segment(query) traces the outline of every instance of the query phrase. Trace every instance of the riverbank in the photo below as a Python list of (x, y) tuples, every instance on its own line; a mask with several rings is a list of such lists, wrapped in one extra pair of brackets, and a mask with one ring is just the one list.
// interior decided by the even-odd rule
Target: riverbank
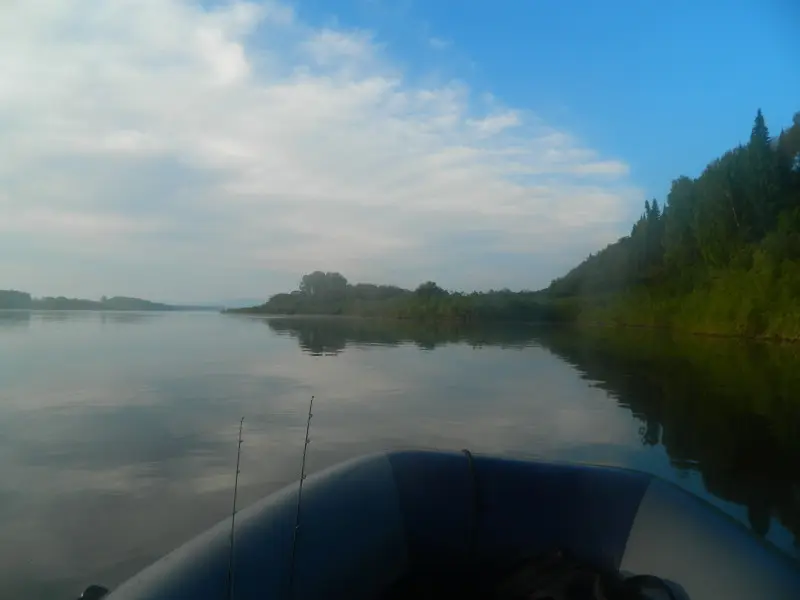
[(525, 310), (503, 311), (485, 311), (475, 306), (431, 305), (411, 299), (382, 306), (373, 306), (362, 312), (349, 307), (304, 312), (302, 308), (274, 309), (268, 305), (241, 309), (224, 310), (222, 314), (291, 318), (331, 318), (376, 320), (446, 328), (466, 326), (486, 326), (498, 323), (517, 323), (521, 325), (556, 325), (581, 329), (640, 329), (668, 331), (679, 335), (734, 338), (778, 342), (800, 342), (800, 307), (788, 302), (778, 310), (769, 310), (769, 299), (759, 302), (741, 294), (731, 294), (722, 285), (722, 289), (696, 290), (685, 296), (671, 297), (644, 290), (600, 298), (585, 297), (560, 299), (556, 301), (539, 301)]
[(401, 301), (373, 305), (365, 310), (350, 306), (333, 307), (328, 310), (324, 307), (310, 308), (302, 307), (273, 307), (268, 304), (257, 307), (223, 310), (223, 314), (290, 318), (303, 317), (349, 318), (379, 320), (447, 326), (487, 325), (497, 323), (544, 324), (568, 324), (574, 322), (575, 316), (570, 304), (541, 301), (523, 302), (516, 303), (513, 307), (503, 306), (494, 306), (480, 300), (461, 301), (458, 297), (434, 302), (427, 302), (412, 298)]
[(718, 270), (686, 293), (677, 293), (657, 287), (641, 288), (594, 300), (590, 297), (573, 299), (579, 304), (577, 322), (583, 325), (602, 323), (624, 326), (658, 328), (694, 334), (796, 342), (800, 339), (800, 266), (787, 261), (776, 268), (762, 268)]
[(443, 308), (417, 304), (412, 300), (387, 306), (373, 306), (368, 312), (350, 309), (312, 312), (272, 310), (269, 306), (224, 310), (222, 314), (258, 316), (286, 319), (299, 318), (355, 319), (404, 323), (419, 327), (449, 328), (490, 326), (494, 324), (555, 325), (583, 330), (606, 329), (639, 329), (667, 331), (678, 335), (708, 337), (718, 337), (793, 343), (800, 342), (800, 307), (788, 306), (781, 313), (771, 312), (740, 295), (729, 295), (719, 291), (729, 302), (725, 310), (718, 310), (722, 305), (714, 300), (714, 295), (698, 290), (687, 296), (679, 297), (658, 296), (646, 290), (604, 298), (580, 298), (562, 299), (557, 302), (539, 302), (526, 311), (496, 312), (482, 315), (480, 310)]

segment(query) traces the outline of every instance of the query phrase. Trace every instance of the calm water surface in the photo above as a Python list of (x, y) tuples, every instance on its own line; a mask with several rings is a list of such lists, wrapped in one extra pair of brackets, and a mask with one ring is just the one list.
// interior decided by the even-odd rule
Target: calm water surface
[(455, 330), (366, 321), (323, 319), (260, 319), (209, 314), (55, 313), (0, 312), (0, 587), (6, 597), (69, 598), (90, 583), (114, 584), (226, 515), (230, 508), (238, 419), (246, 416), (239, 496), (243, 505), (298, 478), (308, 398), (317, 396), (308, 466), (311, 472), (364, 452), (411, 446), (618, 464), (653, 472), (704, 497), (796, 557), (800, 557), (800, 365), (797, 346), (756, 346), (721, 340), (677, 340), (644, 332), (576, 334), (558, 330), (515, 327)]

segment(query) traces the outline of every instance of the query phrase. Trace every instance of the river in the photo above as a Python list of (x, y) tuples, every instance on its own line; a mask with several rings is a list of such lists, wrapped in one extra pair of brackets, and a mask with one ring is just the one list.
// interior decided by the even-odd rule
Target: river
[(644, 330), (575, 332), (521, 325), (464, 329), (365, 320), (281, 318), (266, 319), (203, 313), (56, 313), (0, 312), (0, 587), (9, 598), (71, 598), (92, 582), (113, 585), (230, 512), (239, 417), (245, 417), (239, 496), (242, 506), (298, 478), (309, 397), (316, 396), (308, 464), (310, 472), (364, 452), (413, 446), (622, 465), (655, 473), (709, 500), (793, 556), (800, 558), (800, 347), (746, 344), (731, 340), (672, 337)]

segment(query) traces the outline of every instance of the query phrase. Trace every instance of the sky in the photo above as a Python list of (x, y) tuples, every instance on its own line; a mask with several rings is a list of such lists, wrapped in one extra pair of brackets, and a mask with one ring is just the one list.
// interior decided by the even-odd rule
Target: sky
[(349, 280), (414, 286), (429, 279), (448, 289), (540, 289), (588, 255), (628, 232), (647, 198), (663, 200), (677, 175), (697, 176), (711, 159), (747, 138), (756, 110), (761, 107), (774, 134), (800, 109), (800, 6), (792, 0), (675, 0), (670, 2), (569, 0), (279, 0), (252, 1), (164, 0), (7, 0), (0, 4), (0, 288), (22, 289), (34, 294), (91, 297), (129, 295), (179, 303), (260, 297), (295, 288), (302, 274), (318, 269), (342, 272)]

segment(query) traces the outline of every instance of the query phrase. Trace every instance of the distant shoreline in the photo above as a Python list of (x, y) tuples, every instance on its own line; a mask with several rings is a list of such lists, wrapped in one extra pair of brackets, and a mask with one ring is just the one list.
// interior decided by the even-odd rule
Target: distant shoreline
[(95, 311), (99, 312), (122, 311), (140, 311), (163, 312), (198, 310), (218, 311), (223, 307), (211, 306), (174, 305), (146, 300), (140, 298), (121, 296), (108, 297), (104, 296), (99, 300), (94, 300), (79, 298), (70, 298), (62, 296), (54, 297), (50, 296), (34, 298), (30, 293), (16, 290), (0, 290), (0, 310), (31, 310), (54, 311)]
[(44, 312), (51, 313), (56, 312), (105, 313), (138, 312), (162, 313), (183, 312), (204, 312), (225, 313), (218, 307), (178, 307), (166, 309), (108, 308), (6, 308), (0, 307), (0, 312), (6, 313), (13, 312), (21, 313), (26, 312)]

